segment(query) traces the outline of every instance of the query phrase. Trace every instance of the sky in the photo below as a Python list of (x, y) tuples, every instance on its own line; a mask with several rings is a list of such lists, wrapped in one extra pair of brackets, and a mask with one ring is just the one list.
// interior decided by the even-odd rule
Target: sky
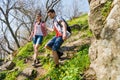
[[(88, 13), (89, 11), (89, 7), (88, 0), (61, 0), (62, 8), (62, 15), (64, 18), (67, 14), (69, 16), (70, 14), (70, 16), (74, 14), (72, 14), (73, 12), (73, 8), (72, 10), (74, 4), (75, 5), (76, 4), (79, 8), (79, 12)], [(46, 0), (38, 0), (40, 1), (39, 4), (40, 2), (45, 3)]]
[(73, 5), (75, 5), (76, 4), (79, 8), (79, 12), (86, 13), (90, 12), (89, 11), (89, 7), (88, 0), (62, 0), (63, 10), (63, 15), (62, 13), (63, 16), (68, 14), (68, 12), (70, 12), (69, 15), (74, 15), (72, 14), (73, 12), (73, 8), (72, 10)]
[[(67, 6), (65, 7), (75, 4), (73, 3), (78, 4), (80, 8), (79, 8), (81, 12), (89, 12), (89, 7), (88, 0), (62, 0), (62, 2), (63, 6)], [(76, 2), (77, 2), (79, 3), (74, 3)], [(69, 8), (70, 8), (70, 7), (69, 6)]]

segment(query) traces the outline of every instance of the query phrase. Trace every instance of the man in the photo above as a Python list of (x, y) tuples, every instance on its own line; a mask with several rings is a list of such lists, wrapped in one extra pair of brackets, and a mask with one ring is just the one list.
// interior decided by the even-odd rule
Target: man
[(56, 67), (60, 66), (59, 65), (59, 60), (60, 56), (64, 53), (62, 53), (58, 51), (61, 45), (63, 44), (64, 40), (66, 40), (67, 37), (66, 33), (67, 35), (67, 30), (66, 29), (67, 27), (66, 23), (65, 23), (63, 18), (56, 15), (55, 11), (53, 10), (55, 9), (51, 9), (48, 11), (48, 15), (52, 20), (53, 18), (53, 29), (51, 29), (51, 31), (55, 31), (56, 32), (56, 36), (52, 38), (53, 39), (49, 41), (45, 47), (50, 50), (52, 50), (53, 57), (55, 64)]

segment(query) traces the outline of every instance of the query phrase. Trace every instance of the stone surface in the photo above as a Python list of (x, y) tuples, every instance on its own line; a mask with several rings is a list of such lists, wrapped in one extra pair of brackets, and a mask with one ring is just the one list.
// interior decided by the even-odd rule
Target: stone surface
[[(89, 23), (90, 28), (92, 31), (94, 35), (94, 39), (95, 38), (90, 47), (89, 52), (90, 61), (91, 61), (90, 69), (93, 69), (87, 71), (87, 76), (94, 75), (95, 73), (95, 79), (90, 79), (93, 80), (120, 80), (120, 0), (91, 0), (90, 3)], [(112, 1), (112, 4), (108, 6), (112, 6), (109, 8), (109, 12), (105, 19), (102, 13), (103, 8), (105, 8), (105, 3), (106, 5), (108, 1)], [(94, 72), (91, 72), (92, 71)], [(94, 74), (91, 74), (92, 73)]]
[(25, 68), (19, 75), (17, 78), (17, 80), (26, 80), (27, 78), (31, 80), (35, 80), (34, 79), (37, 75), (37, 71), (33, 68)]
[(10, 70), (14, 68), (15, 67), (15, 63), (11, 61), (9, 61), (5, 63), (1, 66), (0, 65), (0, 70)]

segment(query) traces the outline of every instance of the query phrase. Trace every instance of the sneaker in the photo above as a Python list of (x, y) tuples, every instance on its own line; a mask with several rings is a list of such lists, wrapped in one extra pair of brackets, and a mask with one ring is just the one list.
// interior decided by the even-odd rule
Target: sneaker
[(61, 58), (61, 57), (63, 54), (63, 52), (57, 51), (58, 57), (60, 60)]
[(36, 59), (35, 62), (37, 64), (41, 63), (39, 61), (39, 60)]
[(32, 64), (32, 66), (37, 66), (35, 65), (39, 63), (39, 61), (38, 60), (34, 60)]

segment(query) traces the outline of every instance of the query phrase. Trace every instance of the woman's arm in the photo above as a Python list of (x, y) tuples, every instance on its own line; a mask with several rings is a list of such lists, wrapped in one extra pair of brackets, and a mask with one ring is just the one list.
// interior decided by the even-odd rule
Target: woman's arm
[(35, 31), (31, 31), (31, 35), (29, 36), (29, 40), (30, 42), (33, 36), (34, 32)]

